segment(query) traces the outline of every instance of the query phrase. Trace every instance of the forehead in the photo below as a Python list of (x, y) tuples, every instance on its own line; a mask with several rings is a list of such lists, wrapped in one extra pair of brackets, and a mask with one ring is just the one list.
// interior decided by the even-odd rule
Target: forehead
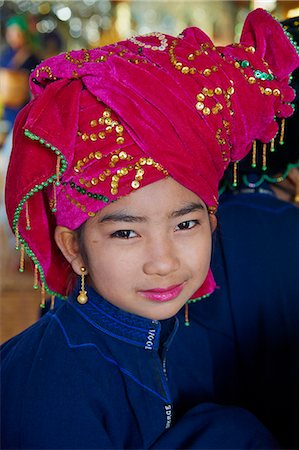
[(163, 215), (168, 215), (188, 204), (194, 203), (202, 205), (204, 210), (206, 209), (203, 201), (197, 195), (174, 180), (169, 177), (146, 186), (122, 198), (107, 206), (97, 213), (95, 217), (88, 220), (91, 221), (100, 219), (108, 214), (112, 214), (121, 211), (141, 215), (145, 217)]

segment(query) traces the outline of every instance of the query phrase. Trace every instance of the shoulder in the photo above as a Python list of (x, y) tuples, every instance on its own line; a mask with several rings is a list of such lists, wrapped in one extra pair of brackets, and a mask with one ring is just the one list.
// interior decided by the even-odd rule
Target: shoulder
[(277, 240), (278, 235), (282, 237), (281, 241), (275, 243), (279, 246), (283, 245), (287, 242), (292, 242), (295, 249), (299, 250), (299, 235), (298, 231), (299, 225), (299, 208), (290, 203), (280, 200), (273, 196), (265, 194), (238, 194), (228, 196), (222, 200), (217, 216), (219, 225), (218, 230), (224, 239), (231, 244), (242, 238), (244, 245), (252, 245), (263, 248), (265, 239), (270, 242), (273, 239)]
[(49, 312), (30, 327), (1, 345), (0, 350), (1, 350), (2, 372), (6, 370), (11, 364), (18, 363), (23, 367), (26, 361), (27, 360), (31, 360), (38, 350), (42, 342), (45, 342), (45, 338), (51, 334), (55, 333), (55, 328), (57, 328), (57, 322), (54, 318), (58, 312), (52, 313)]
[(292, 216), (299, 221), (299, 208), (295, 207), (292, 203), (281, 200), (269, 191), (265, 190), (265, 193), (250, 193), (242, 192), (233, 194), (233, 193), (222, 195), (220, 198), (219, 214), (222, 216), (226, 216), (231, 212), (236, 212), (249, 215), (256, 214), (262, 214), (266, 217), (268, 214), (278, 216), (287, 214)]
[[(95, 441), (107, 443), (107, 449), (112, 447), (101, 422), (104, 412), (110, 404), (103, 388), (103, 383), (99, 386), (100, 378), (110, 385), (114, 392), (117, 387), (111, 383), (111, 377), (107, 375), (101, 359), (92, 351), (101, 339), (100, 333), (81, 317), (71, 305), (65, 303), (55, 311), (49, 311), (36, 323), (22, 333), (2, 345), (1, 354), (2, 358), (1, 389), (2, 430), (3, 448), (85, 448), (84, 444), (95, 449)], [(97, 406), (97, 414), (93, 413), (95, 402)], [(70, 411), (73, 417), (70, 422)]]
[[(35, 383), (40, 376), (55, 376), (59, 372), (65, 372), (65, 376), (71, 377), (80, 371), (83, 363), (90, 365), (94, 364), (95, 355), (102, 355), (106, 344), (106, 335), (97, 329), (68, 302), (63, 302), (55, 311), (49, 311), (33, 325), (1, 346), (1, 376), (3, 388), (6, 384), (9, 388), (15, 384), (25, 386), (25, 380)], [(105, 358), (99, 358), (98, 362), (102, 364)]]

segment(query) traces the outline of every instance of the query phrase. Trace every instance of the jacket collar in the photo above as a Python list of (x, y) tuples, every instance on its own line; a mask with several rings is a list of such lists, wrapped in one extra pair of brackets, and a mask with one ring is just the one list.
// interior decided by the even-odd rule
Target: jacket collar
[(177, 329), (178, 325), (178, 319), (174, 318), (166, 321), (158, 321), (149, 319), (126, 312), (107, 301), (102, 297), (90, 286), (86, 286), (88, 300), (86, 304), (82, 305), (77, 302), (78, 286), (67, 300), (76, 310), (83, 317), (94, 326), (106, 334), (136, 346), (142, 347), (146, 350), (159, 350), (160, 342), (161, 329), (167, 327), (167, 335), (169, 332), (169, 337), (165, 343), (169, 345), (172, 337)]

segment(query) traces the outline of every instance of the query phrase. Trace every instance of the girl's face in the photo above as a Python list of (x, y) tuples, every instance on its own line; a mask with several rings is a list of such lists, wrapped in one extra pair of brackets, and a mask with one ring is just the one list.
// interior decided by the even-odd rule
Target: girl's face
[(92, 285), (106, 300), (125, 311), (154, 320), (161, 320), (174, 316), (202, 284), (208, 273), (211, 251), (211, 233), (216, 225), (216, 219), (213, 215), (210, 219), (206, 206), (199, 197), (172, 179), (168, 178), (149, 185), (105, 207), (85, 223), (82, 235), (86, 263), (85, 265), (81, 254), (71, 261), (74, 271), (80, 275), (80, 265), (86, 266)]

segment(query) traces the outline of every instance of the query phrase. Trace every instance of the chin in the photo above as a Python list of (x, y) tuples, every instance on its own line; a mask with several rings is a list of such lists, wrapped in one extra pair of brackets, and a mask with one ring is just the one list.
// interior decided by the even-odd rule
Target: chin
[(151, 320), (155, 320), (159, 321), (168, 319), (176, 315), (178, 312), (182, 307), (181, 305), (179, 308), (171, 308), (168, 310), (162, 312), (160, 311), (156, 311), (155, 314), (151, 314), (147, 317), (151, 319)]

